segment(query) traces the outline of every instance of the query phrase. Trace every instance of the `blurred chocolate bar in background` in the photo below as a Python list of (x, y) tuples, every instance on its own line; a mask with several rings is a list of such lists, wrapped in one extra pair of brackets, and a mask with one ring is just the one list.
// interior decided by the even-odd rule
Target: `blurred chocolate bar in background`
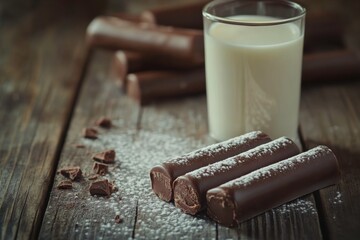
[(173, 26), (175, 27), (186, 28), (203, 29), (203, 25), (202, 10), (205, 5), (211, 1), (209, 0), (200, 0), (202, 1), (192, 3), (177, 5), (178, 6), (161, 7), (153, 8), (146, 11), (142, 12), (141, 17), (142, 21), (159, 25)]
[(125, 89), (126, 79), (127, 74), (133, 72), (142, 71), (140, 70), (145, 70), (146, 66), (144, 63), (144, 58), (142, 54), (138, 52), (120, 50), (115, 52), (113, 58), (110, 73), (110, 78), (114, 80), (116, 83), (121, 89)]
[(204, 67), (199, 69), (186, 71), (152, 71), (140, 72), (127, 75), (127, 92), (128, 96), (140, 103), (142, 105), (148, 104), (154, 100), (184, 96), (187, 96), (205, 92), (205, 76)]
[(330, 49), (343, 48), (345, 47), (344, 41), (345, 27), (345, 23), (341, 16), (335, 12), (331, 12), (319, 11), (313, 12), (310, 10), (306, 16), (305, 31), (304, 48), (305, 52), (316, 51), (322, 51)]
[[(111, 67), (110, 78), (114, 80), (118, 86), (132, 98), (142, 105), (147, 104), (155, 100), (174, 97), (186, 96), (205, 92), (204, 49), (202, 9), (210, 0), (201, 0), (197, 2), (168, 6), (163, 6), (149, 9), (138, 14), (118, 13), (111, 16), (99, 16), (90, 23), (87, 30), (87, 43), (90, 48), (104, 48), (115, 50)], [(304, 45), (304, 52), (302, 78), (303, 82), (348, 80), (360, 75), (360, 63), (359, 56), (344, 47), (345, 23), (339, 13), (316, 9), (317, 10), (307, 9)]]
[(320, 52), (305, 54), (303, 58), (302, 82), (329, 81), (338, 81), (349, 80), (357, 78), (360, 76), (360, 57), (353, 51), (342, 49), (336, 50)]
[(97, 17), (89, 24), (87, 31), (87, 44), (91, 47), (101, 47), (115, 49), (138, 51), (158, 57), (166, 57), (166, 61), (173, 65), (179, 65), (185, 67), (192, 67), (200, 65), (204, 63), (204, 47), (203, 32), (199, 30), (187, 29), (179, 29), (171, 27), (165, 27), (155, 26), (144, 23), (136, 23), (127, 21), (114, 17)]

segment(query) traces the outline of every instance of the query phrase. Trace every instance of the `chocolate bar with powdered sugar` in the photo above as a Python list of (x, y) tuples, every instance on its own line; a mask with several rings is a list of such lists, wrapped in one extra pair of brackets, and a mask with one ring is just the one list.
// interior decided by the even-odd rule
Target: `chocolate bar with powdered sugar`
[(324, 146), (319, 146), (308, 151), (287, 159), (259, 169), (241, 177), (230, 181), (208, 191), (206, 196), (207, 200), (207, 213), (212, 219), (221, 224), (227, 226), (233, 226), (280, 205), (314, 191), (336, 183), (340, 179), (340, 174), (338, 164), (336, 157), (328, 147)]
[(282, 137), (273, 141), (256, 147), (252, 149), (226, 159), (195, 170), (177, 178), (173, 183), (174, 193), (174, 198), (175, 206), (179, 208), (185, 213), (193, 215), (204, 209), (206, 202), (206, 192), (210, 189), (218, 186), (226, 182), (268, 165), (278, 162), (299, 153), (299, 150), (296, 144), (292, 140)]
[(271, 141), (269, 136), (259, 131), (255, 131), (231, 139), (226, 141), (211, 145), (181, 156), (173, 158), (151, 169), (150, 174), (152, 189), (159, 198), (165, 201), (171, 201), (173, 198), (173, 181), (178, 177), (186, 173), (202, 167), (241, 153), (260, 145)]

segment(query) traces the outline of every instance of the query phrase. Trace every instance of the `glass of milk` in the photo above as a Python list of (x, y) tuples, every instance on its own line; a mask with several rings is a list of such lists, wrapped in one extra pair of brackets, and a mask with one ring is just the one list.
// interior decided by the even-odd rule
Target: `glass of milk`
[(268, 134), (273, 138), (285, 136), (295, 139), (297, 134), (300, 93), (302, 60), (305, 17), (305, 9), (298, 4), (292, 2), (278, 0), (268, 1), (246, 0), (220, 0), (211, 2), (204, 7), (203, 11), (205, 42), (206, 81), (209, 130), (211, 136), (218, 140), (225, 140), (253, 130), (260, 130)]

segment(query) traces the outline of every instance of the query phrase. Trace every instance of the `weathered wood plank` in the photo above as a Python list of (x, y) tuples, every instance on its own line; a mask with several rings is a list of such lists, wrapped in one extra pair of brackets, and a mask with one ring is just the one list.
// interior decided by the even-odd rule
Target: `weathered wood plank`
[[(132, 184), (125, 179), (133, 174), (128, 168), (135, 167), (126, 165), (125, 161), (118, 161), (111, 173), (105, 177), (114, 180), (121, 190), (107, 199), (91, 197), (88, 189), (91, 182), (86, 176), (90, 175), (93, 162), (91, 158), (92, 154), (113, 147), (121, 158), (124, 154), (122, 148), (131, 150), (136, 131), (139, 108), (123, 95), (113, 82), (107, 77), (112, 53), (104, 51), (95, 51), (84, 79), (84, 84), (81, 90), (78, 103), (75, 110), (60, 159), (59, 168), (67, 166), (80, 166), (85, 173), (85, 178), (79, 182), (74, 182), (74, 190), (58, 190), (56, 187), (59, 182), (64, 179), (60, 174), (56, 176), (53, 188), (45, 215), (40, 234), (40, 239), (50, 239), (55, 238), (66, 239), (102, 237), (107, 239), (117, 233), (126, 238), (131, 237), (133, 228), (136, 205), (136, 201), (132, 201), (129, 194), (123, 194), (124, 188), (124, 183)], [(80, 136), (82, 128), (94, 126), (94, 122), (103, 115), (112, 118), (114, 126), (110, 129), (99, 129), (99, 138), (95, 140), (87, 140)], [(117, 212), (121, 212), (124, 221), (121, 225), (115, 223), (114, 218)], [(75, 148), (75, 144), (84, 144), (86, 148)], [(114, 231), (109, 227), (114, 225), (120, 226)]]
[(360, 82), (350, 82), (339, 85), (327, 85), (309, 86), (305, 88), (303, 92), (300, 118), (301, 122), (301, 130), (304, 140), (306, 148), (311, 148), (317, 145), (322, 144), (329, 146), (335, 153), (338, 159), (341, 171), (341, 180), (339, 184), (319, 191), (317, 198), (318, 204), (321, 208), (321, 216), (323, 223), (324, 236), (330, 239), (356, 239), (360, 234), (359, 222), (360, 216), (360, 177), (360, 163), (359, 159), (360, 155)]
[[(203, 215), (193, 217), (180, 213), (173, 205), (159, 201), (150, 190), (148, 174), (151, 167), (169, 157), (186, 152), (212, 142), (207, 136), (205, 97), (197, 97), (153, 104), (142, 109), (118, 91), (113, 83), (109, 82), (106, 76), (111, 53), (97, 51), (92, 61), (89, 70), (86, 75), (83, 88), (71, 124), (61, 157), (59, 167), (70, 165), (80, 165), (87, 173), (91, 172), (91, 153), (108, 148), (114, 148), (118, 154), (117, 165), (106, 177), (115, 181), (120, 190), (107, 199), (91, 197), (88, 191), (89, 181), (85, 179), (79, 183), (75, 183), (75, 189), (70, 191), (61, 191), (56, 189), (57, 183), (64, 178), (56, 176), (54, 185), (40, 235), (40, 239), (57, 238), (94, 238), (119, 239), (135, 237), (139, 239), (158, 238), (162, 239), (201, 238), (212, 239), (210, 238), (259, 239), (265, 238), (276, 239), (318, 239), (322, 237), (319, 228), (319, 223), (313, 196), (307, 196), (268, 212), (243, 224), (239, 228), (230, 229), (219, 226), (210, 221)], [(93, 141), (80, 139), (79, 132), (83, 126), (89, 126), (101, 115), (110, 116), (115, 122), (116, 127), (110, 130), (101, 130), (100, 139)], [(141, 8), (136, 4), (121, 2), (120, 7), (132, 11)], [(124, 219), (123, 224), (116, 224), (113, 218), (118, 211)], [(86, 145), (86, 149), (77, 149), (72, 146), (77, 142)]]
[[(0, 72), (0, 121), (4, 124), (0, 131), (0, 186), (0, 239), (33, 238), (37, 235), (45, 208), (48, 195), (48, 191), (52, 181), (59, 148), (64, 136), (64, 128), (70, 116), (72, 102), (75, 97), (84, 61), (83, 32), (89, 19), (93, 12), (94, 0), (79, 12), (79, 5), (57, 1), (49, 3), (38, 1), (23, 5), (18, 0), (12, 4), (8, 1), (1, 1), (0, 33), (1, 37)], [(97, 11), (101, 8), (99, 3), (96, 7)]]

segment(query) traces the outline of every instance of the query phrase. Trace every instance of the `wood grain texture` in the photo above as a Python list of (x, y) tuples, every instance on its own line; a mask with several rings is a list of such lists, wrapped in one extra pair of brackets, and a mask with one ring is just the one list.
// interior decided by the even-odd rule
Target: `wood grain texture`
[[(199, 105), (196, 98), (167, 103), (161, 103), (147, 107), (141, 111), (138, 105), (130, 99), (123, 95), (114, 82), (107, 78), (108, 69), (111, 58), (111, 52), (96, 51), (89, 66), (71, 124), (60, 160), (59, 167), (79, 165), (86, 174), (90, 174), (92, 165), (91, 154), (109, 148), (114, 148), (118, 155), (116, 167), (105, 177), (115, 181), (120, 190), (107, 199), (91, 197), (88, 190), (90, 182), (86, 177), (78, 183), (74, 183), (74, 189), (69, 191), (56, 189), (56, 184), (65, 178), (59, 175), (56, 176), (54, 185), (40, 234), (40, 239), (58, 238), (63, 239), (87, 238), (102, 237), (108, 239), (114, 239), (134, 237), (138, 239), (157, 238), (179, 238), (184, 235), (198, 237), (216, 238), (215, 225), (204, 216), (196, 219), (181, 213), (171, 204), (160, 201), (151, 191), (148, 174), (151, 167), (168, 157), (192, 150), (202, 144), (194, 138), (192, 142), (186, 137), (188, 132), (195, 133), (198, 126), (192, 121), (199, 121), (195, 114), (186, 111), (193, 105)], [(102, 115), (111, 117), (114, 122), (114, 127), (108, 130), (100, 129), (99, 140), (88, 140), (80, 138), (79, 133), (84, 126), (92, 126), (95, 120)], [(123, 217), (124, 222), (120, 224), (114, 223), (114, 216), (118, 213)], [(85, 149), (80, 149), (73, 147), (77, 142), (86, 145)], [(186, 219), (182, 222), (186, 229), (182, 229), (176, 225), (180, 223), (179, 219)], [(188, 123), (188, 127), (181, 131), (184, 123)], [(159, 130), (162, 126), (169, 128), (163, 131)]]
[(360, 219), (360, 160), (360, 86), (359, 82), (349, 82), (341, 85), (318, 85), (304, 88), (302, 95), (302, 101), (300, 118), (301, 124), (301, 131), (305, 144), (305, 148), (311, 148), (317, 145), (322, 144), (329, 146), (334, 152), (338, 159), (341, 171), (341, 180), (339, 184), (319, 191), (317, 195), (317, 200), (318, 204), (321, 208), (321, 218), (325, 237), (332, 239), (356, 239), (360, 234), (360, 225), (358, 219)]
[[(1, 38), (0, 53), (0, 120), (3, 125), (0, 130), (0, 192), (0, 239), (20, 239), (33, 238), (37, 235), (45, 208), (50, 186), (52, 181), (59, 147), (64, 135), (64, 128), (69, 118), (72, 104), (79, 83), (84, 61), (83, 32), (90, 15), (85, 8), (84, 15), (76, 11), (76, 7), (72, 4), (65, 5), (54, 1), (50, 4), (46, 4), (42, 1), (34, 1), (30, 4), (23, 5), (19, 2), (1, 1), (0, 32)], [(69, 14), (62, 19), (63, 14)]]
[[(57, 174), (40, 234), (40, 239), (58, 238), (63, 239), (91, 238), (122, 239), (126, 238), (147, 239), (178, 239), (187, 238), (222, 239), (226, 238), (245, 239), (295, 239), (308, 238), (317, 239), (321, 238), (316, 209), (312, 195), (302, 198), (300, 203), (286, 205), (268, 212), (243, 224), (237, 229), (231, 229), (218, 226), (203, 214), (194, 217), (182, 213), (171, 203), (166, 203), (160, 200), (152, 193), (148, 174), (151, 167), (171, 157), (185, 153), (213, 142), (207, 135), (206, 122), (206, 102), (204, 96), (155, 103), (151, 105), (141, 108), (117, 89), (116, 84), (107, 77), (112, 52), (96, 51), (89, 66), (71, 124), (60, 160), (59, 167), (79, 165), (87, 175), (91, 173), (91, 154), (109, 148), (114, 148), (118, 155), (115, 168), (105, 177), (115, 181), (120, 190), (109, 198), (98, 198), (90, 196), (88, 189), (90, 182), (86, 177), (78, 183), (74, 183), (74, 189), (69, 191), (56, 189), (57, 183), (65, 178)], [(115, 127), (108, 130), (100, 129), (99, 140), (85, 140), (78, 135), (83, 126), (92, 126), (96, 119), (103, 115), (113, 118)], [(120, 224), (115, 224), (114, 217), (119, 213), (125, 221)], [(75, 143), (85, 144), (85, 149), (74, 148)]]
[[(181, 239), (185, 238), (224, 239), (314, 239), (326, 238), (335, 239), (353, 239), (359, 235), (359, 160), (359, 84), (319, 86), (304, 89), (301, 116), (301, 131), (307, 148), (323, 143), (329, 145), (339, 157), (343, 174), (341, 184), (316, 192), (316, 207), (313, 194), (306, 196), (267, 212), (232, 229), (220, 226), (209, 220), (204, 214), (194, 217), (183, 214), (171, 204), (160, 201), (151, 191), (148, 174), (151, 167), (172, 156), (185, 153), (213, 142), (207, 135), (206, 101), (204, 96), (161, 102), (142, 108), (122, 94), (107, 77), (112, 52), (95, 51), (78, 94), (84, 62), (83, 36), (85, 27), (92, 16), (103, 9), (103, 1), (51, 1), (31, 1), (21, 6), (17, 5), (21, 0), (11, 1), (0, 1), (0, 106), (0, 120), (5, 124), (0, 130), (0, 235), (1, 239), (36, 238), (42, 220), (40, 239), (125, 239), (129, 238), (146, 239)], [(90, 196), (88, 189), (91, 182), (87, 177), (91, 174), (92, 154), (109, 148), (115, 149), (117, 154), (116, 163), (105, 177), (115, 181), (120, 190), (107, 198)], [(74, 182), (73, 190), (59, 190), (55, 187), (64, 177), (53, 174), (59, 157), (59, 167), (80, 165), (86, 175), (80, 182)], [(131, 12), (138, 12), (147, 7), (166, 3), (167, 1), (125, 1), (110, 1), (107, 12), (112, 13), (121, 9)], [(114, 122), (114, 127), (108, 130), (99, 128), (99, 140), (89, 140), (80, 137), (82, 127), (92, 126), (100, 116), (110, 116)], [(117, 213), (125, 220), (118, 225), (114, 219)], [(48, 204), (47, 199), (53, 178), (55, 178)], [(321, 225), (324, 235), (319, 231), (319, 216), (322, 220)], [(81, 143), (86, 148), (77, 148), (73, 145)], [(47, 209), (43, 220), (43, 215), (46, 204)], [(67, 125), (71, 119), (69, 130)]]
[[(128, 206), (128, 216), (122, 216), (124, 222), (118, 226), (127, 228), (122, 230), (124, 239), (132, 236), (136, 206), (136, 202), (131, 202), (124, 198), (120, 201), (121, 189), (116, 196), (108, 199), (91, 197), (88, 189), (91, 181), (86, 178), (92, 173), (92, 158), (93, 153), (101, 151), (108, 147), (115, 148), (112, 144), (117, 144), (111, 136), (122, 136), (122, 140), (130, 144), (133, 140), (137, 127), (137, 120), (139, 112), (139, 108), (123, 95), (116, 85), (107, 78), (111, 59), (113, 53), (104, 51), (95, 51), (85, 75), (84, 81), (67, 136), (60, 159), (59, 168), (70, 166), (80, 166), (85, 176), (80, 182), (75, 182), (73, 190), (57, 190), (56, 185), (65, 178), (60, 175), (56, 175), (54, 184), (40, 233), (40, 239), (76, 239), (80, 237), (95, 237), (108, 239), (112, 234), (106, 224), (116, 224), (114, 218), (118, 210), (117, 204), (124, 204)], [(82, 127), (95, 127), (95, 121), (103, 115), (112, 118), (114, 126), (110, 129), (99, 129), (99, 138), (95, 140), (82, 139), (81, 133)], [(86, 148), (76, 148), (75, 144), (83, 144)], [(124, 167), (119, 162), (111, 168)], [(105, 177), (115, 179), (111, 174)]]

